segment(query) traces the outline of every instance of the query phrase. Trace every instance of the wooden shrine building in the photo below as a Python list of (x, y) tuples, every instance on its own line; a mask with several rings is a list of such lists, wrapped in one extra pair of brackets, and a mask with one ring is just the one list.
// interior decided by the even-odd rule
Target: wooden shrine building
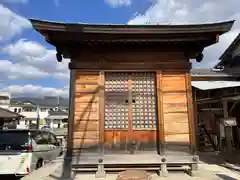
[(230, 30), (234, 21), (211, 24), (185, 25), (107, 25), (85, 24), (72, 24), (42, 21), (31, 19), (34, 28), (45, 37), (47, 42), (56, 47), (58, 61), (62, 61), (62, 58), (70, 58), (69, 68), (71, 73), (70, 78), (70, 99), (68, 137), (68, 156), (72, 156), (71, 151), (77, 151), (80, 157), (78, 162), (72, 161), (72, 166), (77, 165), (82, 168), (96, 164), (97, 176), (103, 176), (108, 168), (117, 168), (121, 165), (131, 167), (139, 165), (146, 168), (154, 165), (163, 175), (167, 173), (166, 164), (189, 164), (194, 172), (198, 159), (196, 152), (195, 124), (194, 120), (190, 71), (191, 67), (190, 59), (202, 60), (204, 48), (218, 42), (220, 35)]

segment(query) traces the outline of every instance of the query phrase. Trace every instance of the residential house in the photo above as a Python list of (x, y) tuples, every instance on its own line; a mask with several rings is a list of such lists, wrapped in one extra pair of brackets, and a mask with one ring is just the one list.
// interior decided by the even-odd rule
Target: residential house
[(49, 115), (45, 118), (46, 120), (46, 124), (47, 124), (52, 128), (66, 128), (68, 117), (68, 113), (69, 112), (63, 111), (60, 109), (59, 109), (55, 111), (49, 111)]
[(12, 98), (11, 101), (12, 102), (10, 108), (11, 111), (20, 113), (21, 115), (25, 116), (24, 120), (26, 121), (20, 123), (28, 125), (31, 124), (36, 124), (37, 122), (38, 117), (40, 121), (40, 125), (42, 125), (46, 124), (45, 119), (49, 114), (50, 111), (58, 111), (59, 108), (64, 111), (68, 112), (68, 99), (53, 97), (45, 97), (41, 98), (31, 97), (22, 97), (18, 98)]
[(6, 109), (8, 109), (10, 105), (11, 94), (8, 92), (0, 92), (0, 107)]

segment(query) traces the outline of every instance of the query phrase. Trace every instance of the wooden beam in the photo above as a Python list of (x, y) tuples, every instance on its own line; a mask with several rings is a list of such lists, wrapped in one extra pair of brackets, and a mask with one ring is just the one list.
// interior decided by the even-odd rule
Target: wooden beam
[(69, 64), (69, 68), (72, 69), (77, 69), (83, 71), (99, 71), (97, 70), (104, 71), (113, 71), (117, 70), (132, 71), (155, 71), (160, 69), (165, 70), (170, 69), (168, 70), (174, 71), (174, 69), (177, 71), (181, 70), (185, 71), (191, 68), (191, 64), (186, 62), (180, 63), (174, 62), (176, 63), (171, 63), (167, 64), (163, 63), (150, 63), (152, 62), (146, 63), (148, 62), (141, 63), (137, 62), (133, 63), (134, 62), (130, 63), (112, 62), (103, 62), (101, 63), (97, 61), (94, 61), (90, 62), (70, 62)]

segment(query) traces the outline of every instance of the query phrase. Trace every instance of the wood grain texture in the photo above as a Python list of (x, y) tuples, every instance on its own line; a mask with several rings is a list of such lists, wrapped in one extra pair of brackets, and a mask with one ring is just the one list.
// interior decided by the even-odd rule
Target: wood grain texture
[(99, 88), (100, 90), (99, 84), (99, 80), (100, 80), (98, 72), (80, 72), (79, 69), (76, 73), (76, 77), (75, 90), (76, 93), (75, 98), (75, 111), (74, 115), (75, 123), (73, 137), (74, 141), (74, 148), (83, 148), (86, 144), (97, 143), (99, 142)]
[(73, 147), (74, 149), (78, 149), (78, 148), (80, 149), (85, 147), (97, 145), (99, 143), (99, 139), (88, 139), (84, 138), (86, 139), (73, 139)]
[(77, 71), (76, 76), (76, 84), (81, 84), (94, 83), (98, 84), (99, 83), (99, 79), (98, 72), (83, 72)]
[(99, 130), (100, 134), (99, 139), (102, 146), (101, 145), (101, 150), (103, 154), (103, 150), (102, 147), (103, 149), (104, 139), (104, 130), (105, 116), (105, 112), (104, 114), (105, 108), (105, 102), (104, 98), (105, 88), (104, 86), (105, 82), (105, 76), (103, 71), (101, 71), (99, 75), (100, 79), (99, 83), (100, 85), (99, 106)]
[(78, 112), (98, 112), (98, 103), (96, 102), (97, 103), (93, 102), (93, 103), (92, 103), (79, 102), (75, 103), (75, 111)]
[(75, 117), (76, 121), (83, 120), (95, 120), (99, 119), (99, 113), (97, 112), (75, 112)]
[(81, 120), (83, 121), (79, 121), (75, 122), (74, 131), (74, 132), (81, 131), (98, 131), (99, 129), (99, 121), (97, 120), (87, 121), (89, 120)]
[(189, 134), (173, 134), (171, 135), (165, 135), (165, 141), (168, 142), (182, 142), (189, 143), (190, 142), (189, 139)]
[(192, 92), (191, 79), (191, 75), (190, 73), (186, 73), (186, 78), (187, 96), (188, 113), (189, 117), (188, 115), (189, 123), (189, 132), (190, 130), (189, 136), (191, 137), (189, 137), (191, 145), (194, 147), (194, 151), (196, 147), (196, 131), (195, 127), (196, 128), (195, 120), (194, 116), (195, 117), (193, 113), (194, 113), (193, 104)]
[(164, 113), (181, 112), (187, 112), (187, 103), (167, 103), (169, 104), (164, 103), (163, 105)]
[(189, 129), (188, 122), (174, 122), (174, 121), (170, 123), (164, 123), (164, 128), (165, 136), (169, 134), (187, 134), (189, 133)]
[(172, 75), (163, 75), (162, 78), (162, 90), (165, 92), (184, 91), (186, 91), (186, 88), (185, 75), (180, 74), (178, 75), (174, 74)]
[(98, 103), (99, 98), (97, 93), (82, 93), (76, 92), (75, 101), (75, 103), (92, 103), (96, 102)]
[(185, 113), (183, 112), (179, 113), (168, 113), (164, 114), (164, 123), (170, 123), (174, 122), (179, 123), (187, 123), (188, 121), (188, 114), (186, 111)]
[(186, 93), (164, 93), (163, 96), (163, 103), (166, 104), (182, 103), (185, 104), (187, 103), (187, 100)]
[(123, 143), (132, 142), (133, 140), (139, 143), (140, 142), (144, 143), (151, 142), (156, 142), (156, 130), (149, 131), (145, 131), (129, 132), (128, 130), (124, 131), (112, 131), (110, 130), (106, 131), (105, 129), (104, 136), (104, 142), (105, 146), (111, 145), (114, 144)]
[(162, 72), (157, 72), (156, 75), (157, 94), (157, 104), (158, 112), (157, 110), (158, 120), (158, 124), (159, 134), (157, 135), (159, 139), (159, 141), (163, 143), (164, 141), (164, 118), (163, 114), (164, 110), (163, 112), (164, 107), (163, 102), (162, 83)]
[(165, 139), (166, 142), (189, 142), (189, 131), (190, 133), (189, 124), (189, 119), (187, 93), (186, 76), (184, 73), (176, 72), (167, 72), (169, 73), (164, 72), (162, 76), (163, 96), (164, 129)]
[(99, 139), (99, 131), (90, 131), (86, 130), (88, 131), (78, 131), (74, 132), (73, 138), (76, 139)]
[(84, 92), (91, 93), (97, 93), (99, 90), (99, 85), (89, 84), (76, 84), (76, 92), (81, 93), (86, 93)]

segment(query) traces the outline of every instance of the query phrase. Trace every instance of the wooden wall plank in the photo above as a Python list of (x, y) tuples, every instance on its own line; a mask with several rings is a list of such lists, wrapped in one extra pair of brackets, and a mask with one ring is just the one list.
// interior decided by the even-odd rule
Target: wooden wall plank
[(76, 139), (99, 139), (99, 131), (90, 131), (86, 130), (88, 131), (78, 131), (74, 132), (73, 138)]
[(187, 103), (164, 103), (163, 105), (164, 113), (179, 112), (187, 112)]
[(97, 83), (97, 84), (99, 83), (99, 79), (98, 72), (79, 72), (79, 70), (76, 74), (76, 84), (82, 84), (93, 83)]
[(184, 103), (186, 104), (187, 102), (186, 93), (164, 93), (163, 96), (163, 102), (164, 104), (179, 103)]
[(76, 121), (81, 120), (94, 120), (99, 119), (99, 113), (97, 112), (75, 112), (75, 117)]
[(165, 141), (168, 142), (189, 142), (189, 120), (187, 98), (187, 93), (186, 76), (184, 73), (176, 72), (169, 72), (167, 73), (165, 72), (162, 77), (163, 87), (163, 99), (164, 127)]
[(178, 113), (168, 113), (164, 114), (164, 123), (169, 123), (174, 122), (181, 123), (188, 122), (188, 113), (186, 112), (182, 112)]
[(171, 135), (165, 135), (165, 138), (167, 142), (180, 142), (189, 143), (189, 134), (173, 134)]
[(99, 98), (97, 93), (80, 93), (76, 92), (75, 101), (75, 103), (91, 103), (98, 102)]
[(97, 93), (99, 90), (99, 85), (91, 84), (76, 84), (76, 92), (81, 93), (86, 93), (84, 92), (93, 93)]
[(73, 139), (73, 146), (74, 144), (73, 148), (76, 149), (87, 148), (95, 145), (96, 146), (99, 142), (99, 140), (97, 139)]
[(185, 76), (181, 74), (180, 75), (176, 75), (175, 74), (171, 75), (165, 75), (163, 76), (162, 85), (163, 86), (162, 89), (164, 92), (181, 91), (186, 91), (186, 89)]
[(99, 122), (98, 120), (88, 121), (82, 121), (84, 120), (75, 122), (74, 130), (75, 132), (78, 131), (98, 131), (99, 129)]
[(75, 104), (75, 111), (78, 112), (90, 112), (88, 111), (93, 112), (97, 112), (98, 110), (98, 103), (92, 102), (94, 103), (82, 103), (78, 102), (76, 103)]
[(164, 129), (165, 135), (172, 134), (189, 134), (189, 129), (188, 122), (174, 122), (174, 121), (170, 123), (164, 123)]
[(74, 140), (74, 147), (81, 148), (90, 143), (99, 143), (99, 90), (100, 92), (99, 82), (100, 78), (99, 77), (99, 72), (82, 72), (78, 70), (77, 69), (76, 76), (76, 81), (75, 88), (76, 92), (75, 99), (75, 111), (74, 115), (75, 123), (73, 136)]

